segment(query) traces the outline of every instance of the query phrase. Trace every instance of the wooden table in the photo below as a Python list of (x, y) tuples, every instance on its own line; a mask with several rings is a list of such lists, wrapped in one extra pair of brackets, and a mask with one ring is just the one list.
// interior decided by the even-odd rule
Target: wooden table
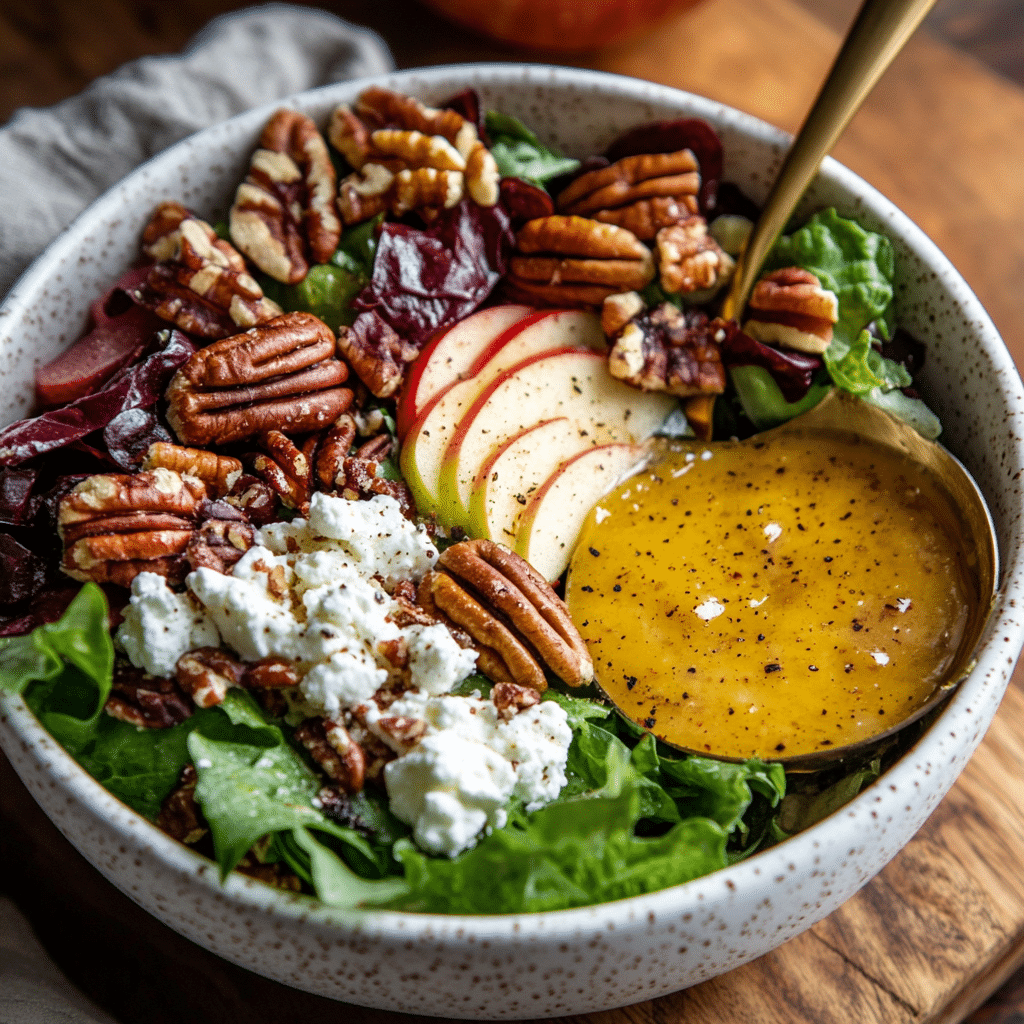
[[(1019, 669), (989, 735), (957, 785), (899, 857), (851, 901), (808, 932), (748, 966), (674, 996), (586, 1018), (592, 1024), (667, 1021), (785, 1024), (955, 1022), (1024, 1023), (1024, 942), (1024, 729), (1024, 676)], [(986, 305), (1020, 366), (1024, 363), (1024, 91), (949, 42), (966, 45), (1006, 73), (1024, 82), (1024, 16), (1019, 0), (941, 0), (932, 19), (895, 62), (839, 144), (835, 154), (909, 213), (953, 260)], [(109, 886), (55, 832), (4, 764), (0, 768), (0, 884), (21, 903), (53, 955), (74, 981), (123, 1020), (148, 1023), (224, 1021), (392, 1021), (411, 1018), (345, 1007), (286, 989), (219, 961), (162, 927)], [(711, 96), (794, 130), (817, 89), (854, 4), (841, 0), (711, 0), (631, 44), (570, 58), (571, 63), (643, 77)], [(68, 0), (4, 0), (0, 5), (0, 121), (19, 104), (48, 104), (85, 86), (91, 79), (138, 55), (176, 50), (212, 16), (240, 5), (228, 0), (93, 0), (87, 5)], [(401, 66), (493, 59), (552, 59), (502, 47), (451, 27), (410, 0), (340, 0), (325, 7), (381, 32)], [(999, 995), (979, 1010), (980, 1003), (1009, 978)]]

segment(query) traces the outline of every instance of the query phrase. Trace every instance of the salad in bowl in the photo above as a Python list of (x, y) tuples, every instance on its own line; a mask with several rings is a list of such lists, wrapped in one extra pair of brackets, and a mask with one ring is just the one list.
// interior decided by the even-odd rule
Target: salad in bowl
[[(579, 929), (570, 911), (635, 915), (702, 878), (732, 880), (798, 842), (895, 764), (934, 717), (978, 604), (946, 524), (913, 497), (897, 577), (864, 585), (841, 670), (820, 672), (838, 631), (823, 630), (798, 672), (765, 623), (793, 600), (767, 569), (785, 561), (790, 588), (799, 575), (782, 507), (798, 493), (791, 482), (742, 506), (758, 570), (739, 572), (741, 524), (714, 531), (737, 593), (728, 597), (686, 521), (652, 554), (653, 494), (699, 518), (711, 499), (691, 500), (703, 472), (740, 444), (744, 467), (804, 416), (835, 402), (869, 403), (928, 439), (940, 436), (947, 391), (917, 376), (935, 358), (920, 310), (900, 295), (916, 254), (902, 222), (884, 231), (881, 200), (850, 202), (848, 181), (827, 177), (770, 256), (742, 323), (720, 319), (718, 306), (782, 143), (707, 102), (641, 99), (638, 84), (560, 71), (540, 107), (511, 69), (479, 69), (322, 91), (185, 146), (231, 149), (230, 169), (198, 170), (186, 189), (127, 188), (136, 209), (111, 266), (90, 268), (89, 319), (76, 341), (35, 367), (36, 408), (0, 430), (6, 579), (0, 671), (20, 731), (36, 720), (91, 779), (73, 776), (119, 823), (138, 820), (172, 873), (217, 863), (205, 885), (273, 909), (298, 929), (369, 928), (373, 943), (399, 943), (400, 921), (554, 921)], [(803, 913), (753, 930), (758, 938), (669, 970), (662, 992), (746, 959), (806, 925), (868, 876), (855, 871)], [(830, 675), (843, 691), (884, 687), (891, 714), (862, 703), (828, 734), (795, 710), (795, 695)], [(875, 462), (855, 472), (843, 460), (851, 439), (817, 427), (837, 480), (808, 471), (817, 487), (858, 500), (888, 486)], [(730, 672), (721, 626), (740, 622), (735, 644), (764, 644), (762, 680)], [(896, 671), (918, 635), (935, 655), (926, 689), (905, 696)], [(377, 1005), (425, 1007), (325, 975), (296, 983)], [(704, 723), (719, 686), (746, 717), (737, 741)], [(648, 633), (712, 652), (706, 663), (632, 648), (624, 641)], [(957, 597), (938, 619), (915, 580), (934, 573), (938, 558)], [(569, 129), (562, 105), (585, 105), (608, 89), (606, 117)], [(863, 585), (837, 548), (809, 569)], [(551, 1005), (544, 1013), (630, 1001), (614, 985), (604, 994)], [(899, 846), (883, 837), (864, 854), (876, 870)], [(900, 823), (903, 842), (941, 791)], [(893, 488), (924, 487), (901, 465)], [(606, 531), (632, 514), (625, 540)], [(792, 452), (772, 477), (798, 467)], [(659, 572), (637, 574), (646, 556)]]

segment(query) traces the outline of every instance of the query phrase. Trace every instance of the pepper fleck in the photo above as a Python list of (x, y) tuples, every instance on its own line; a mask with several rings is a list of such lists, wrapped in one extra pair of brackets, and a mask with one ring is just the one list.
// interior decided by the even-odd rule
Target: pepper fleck
[(764, 668), (765, 673), (771, 673), (776, 672), (781, 670), (780, 664), (776, 663), (767, 663)]
[(597, 557), (600, 555), (600, 552), (596, 549), (590, 546), (588, 549), (592, 556)]

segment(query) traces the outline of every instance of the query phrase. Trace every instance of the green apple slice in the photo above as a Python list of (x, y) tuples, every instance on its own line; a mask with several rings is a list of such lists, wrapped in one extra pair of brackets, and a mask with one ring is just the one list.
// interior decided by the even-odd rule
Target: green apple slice
[(470, 494), (467, 533), (473, 537), (484, 537), (511, 546), (514, 542), (520, 516), (533, 495), (561, 463), (582, 451), (595, 445), (596, 441), (575, 422), (563, 417), (542, 422), (521, 431), (496, 450), (478, 472)]
[(647, 449), (642, 445), (617, 443), (586, 449), (558, 467), (538, 490), (523, 511), (513, 548), (549, 581), (557, 580), (566, 569), (586, 518), (595, 504), (621, 481), (643, 464)]

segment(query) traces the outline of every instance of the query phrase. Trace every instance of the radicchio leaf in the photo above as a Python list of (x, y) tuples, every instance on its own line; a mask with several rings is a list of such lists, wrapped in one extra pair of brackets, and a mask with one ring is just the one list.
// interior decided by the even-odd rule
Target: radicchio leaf
[(445, 102), (441, 107), (454, 111), (476, 126), (479, 138), (489, 147), (489, 140), (486, 129), (484, 115), (478, 94), (475, 89), (469, 87), (457, 93)]
[(815, 356), (778, 349), (762, 344), (739, 330), (733, 321), (720, 348), (723, 364), (727, 367), (751, 365), (762, 367), (772, 376), (786, 400), (791, 403), (799, 401), (809, 390), (816, 370), (822, 367), (822, 360)]
[(505, 208), (514, 224), (521, 224), (529, 220), (553, 215), (555, 210), (554, 203), (549, 193), (543, 189), (522, 179), (513, 177), (504, 177), (500, 184), (500, 203)]
[(1, 469), (0, 474), (0, 524), (19, 526), (27, 523), (33, 511), (31, 497), (37, 474), (35, 469), (18, 470), (14, 469)]
[(44, 587), (47, 575), (44, 561), (10, 535), (0, 533), (0, 605), (9, 605), (28, 600)]
[(135, 407), (127, 409), (115, 416), (103, 430), (103, 438), (109, 455), (117, 465), (126, 470), (138, 469), (151, 444), (158, 442), (173, 442), (171, 435), (161, 423), (153, 410)]
[(172, 375), (195, 351), (190, 341), (179, 331), (171, 330), (163, 347), (140, 362), (121, 371), (100, 390), (60, 408), (45, 412), (36, 417), (19, 421), (0, 430), (0, 466), (16, 466), (30, 459), (69, 445), (96, 430), (102, 429), (125, 410), (152, 407), (161, 398)]
[(499, 205), (484, 208), (468, 200), (441, 214), (429, 228), (421, 229), (398, 223), (385, 223), (379, 237), (371, 282), (354, 301), (353, 306), (360, 311), (375, 311), (401, 338), (419, 347), (437, 330), (463, 319), (485, 300), (505, 272), (508, 255), (514, 243), (508, 213)]

